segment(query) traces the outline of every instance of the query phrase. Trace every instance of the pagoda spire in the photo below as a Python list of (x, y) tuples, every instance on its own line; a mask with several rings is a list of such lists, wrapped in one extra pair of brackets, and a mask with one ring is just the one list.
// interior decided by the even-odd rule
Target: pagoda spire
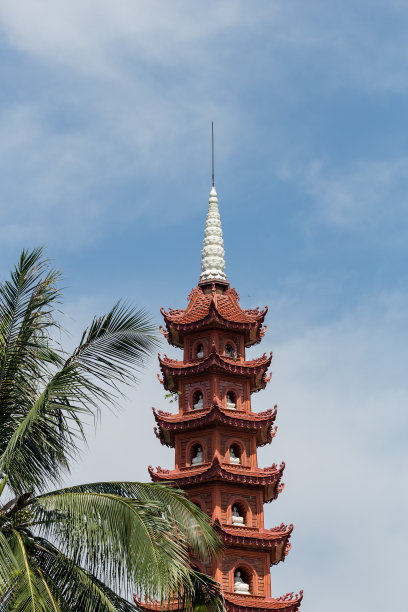
[(218, 206), (218, 199), (214, 184), (210, 191), (208, 211), (206, 221), (203, 245), (202, 253), (200, 283), (215, 280), (227, 282), (225, 271), (225, 255), (222, 230), (221, 221)]
[(211, 281), (221, 281), (226, 282), (227, 278), (225, 272), (225, 255), (222, 230), (221, 221), (218, 206), (218, 199), (214, 181), (214, 131), (212, 122), (212, 187), (210, 192), (209, 201), (202, 252), (200, 283)]

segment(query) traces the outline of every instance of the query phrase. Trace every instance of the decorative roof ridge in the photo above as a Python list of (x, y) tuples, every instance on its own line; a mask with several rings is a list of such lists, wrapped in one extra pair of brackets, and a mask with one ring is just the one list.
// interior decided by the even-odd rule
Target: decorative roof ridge
[(267, 314), (268, 310), (268, 306), (266, 305), (265, 304), (264, 309), (260, 310), (260, 307), (256, 307), (252, 309), (243, 309), (243, 312), (248, 315), (256, 317), (257, 319), (263, 316), (263, 317)]
[[(300, 590), (298, 594), (293, 592), (289, 593), (277, 598), (267, 597), (266, 599), (263, 595), (243, 594), (239, 594), (228, 591), (224, 591), (224, 597), (227, 604), (231, 604), (233, 607), (228, 606), (227, 610), (234, 612), (260, 612), (263, 610), (280, 610), (284, 612), (297, 612), (302, 601), (303, 597), (303, 590)], [(135, 593), (133, 597), (136, 604), (141, 610), (158, 612), (169, 611), (177, 612), (181, 609), (178, 601), (174, 600), (164, 603), (162, 603), (157, 600), (151, 600), (147, 602), (143, 602)]]
[(199, 410), (190, 411), (183, 414), (177, 413), (175, 414), (152, 408), (153, 413), (157, 426), (153, 428), (155, 434), (162, 444), (170, 447), (174, 447), (174, 440), (170, 440), (166, 438), (164, 432), (174, 432), (182, 429), (186, 430), (209, 426), (214, 423), (220, 423), (225, 425), (257, 432), (266, 427), (266, 432), (264, 438), (257, 440), (257, 445), (262, 446), (270, 444), (277, 433), (278, 425), (273, 425), (276, 419), (277, 413), (277, 406), (261, 413), (238, 411), (234, 411), (224, 408), (219, 405), (218, 401), (214, 401), (210, 408)]
[(275, 601), (291, 601), (296, 600), (301, 601), (303, 598), (303, 590), (300, 590), (299, 593), (291, 592), (284, 595), (278, 598), (275, 598)]
[(241, 531), (246, 532), (248, 537), (253, 537), (252, 534), (254, 531), (260, 535), (271, 535), (276, 536), (277, 539), (288, 536), (292, 534), (294, 528), (294, 524), (287, 525), (283, 523), (279, 526), (274, 527), (269, 529), (263, 528), (246, 528), (241, 526), (227, 525), (221, 523), (218, 517), (213, 522), (213, 526), (223, 531), (227, 531), (233, 533), (236, 531)]
[(187, 310), (189, 306), (191, 301), (199, 295), (204, 295), (204, 293), (201, 286), (199, 285), (195, 286), (197, 287), (193, 287), (187, 297), (188, 302), (189, 300), (189, 305), (188, 305), (186, 310)]
[(222, 462), (218, 450), (215, 450), (212, 461), (189, 467), (188, 471), (191, 472), (186, 474), (187, 469), (175, 469), (171, 470), (157, 466), (155, 471), (152, 465), (147, 466), (151, 477), (154, 473), (158, 476), (168, 476), (172, 475), (175, 479), (184, 478), (190, 476), (201, 475), (207, 472), (214, 471), (218, 473), (225, 472), (226, 474), (254, 478), (261, 478), (273, 476), (282, 476), (286, 464), (283, 460), (279, 466), (275, 463), (268, 467), (262, 468), (257, 467), (250, 470), (240, 465), (231, 465), (227, 467), (228, 464)]
[(224, 591), (224, 596), (225, 600), (228, 604), (232, 604), (233, 607), (227, 607), (227, 611), (236, 612), (260, 612), (263, 610), (279, 610), (289, 612), (297, 612), (302, 601), (303, 597), (303, 590), (300, 590), (298, 594), (293, 592), (284, 595), (278, 598), (266, 598), (262, 595), (243, 594), (243, 595), (227, 591)]
[(224, 357), (215, 352), (211, 352), (208, 356), (195, 362), (186, 362), (169, 358), (166, 354), (162, 359), (161, 354), (158, 355), (159, 363), (163, 379), (158, 375), (158, 379), (165, 388), (172, 390), (173, 383), (169, 381), (168, 376), (172, 377), (183, 376), (194, 374), (200, 374), (207, 371), (212, 367), (220, 368), (222, 371), (231, 373), (235, 375), (248, 375), (253, 377), (251, 388), (251, 393), (266, 387), (272, 377), (272, 371), (267, 377), (267, 371), (270, 366), (272, 359), (272, 352), (269, 357), (265, 354), (261, 357), (257, 359), (249, 361), (234, 361)]
[(251, 368), (266, 364), (270, 365), (273, 357), (273, 354), (271, 350), (269, 357), (265, 352), (261, 357), (246, 361), (240, 361), (224, 356), (217, 352), (217, 349), (213, 341), (209, 354), (201, 359), (187, 362), (183, 360), (179, 360), (171, 358), (164, 354), (163, 358), (159, 352), (158, 357), (160, 364), (166, 365), (169, 367), (186, 368), (206, 365), (216, 357), (220, 364), (224, 363), (228, 365), (234, 365), (237, 367)]
[(286, 525), (286, 524), (282, 522), (279, 526), (277, 526), (267, 529), (266, 531), (274, 532), (277, 531), (284, 531), (287, 533), (291, 534), (294, 528), (294, 525), (292, 524)]
[[(165, 319), (170, 320), (188, 314), (193, 308), (199, 295), (207, 302), (209, 311), (202, 317), (201, 322), (209, 317), (211, 309), (215, 310), (220, 317), (227, 322), (231, 322), (220, 311), (219, 299), (224, 297), (229, 296), (237, 310), (251, 319), (246, 321), (248, 323), (255, 323), (264, 319), (268, 311), (268, 306), (265, 306), (261, 311), (259, 307), (251, 309), (242, 309), (239, 303), (239, 296), (236, 290), (228, 286), (224, 293), (219, 295), (215, 290), (206, 295), (202, 290), (202, 288), (198, 286), (190, 292), (188, 298), (189, 302), (186, 308), (178, 308), (174, 309), (169, 307), (167, 311), (164, 307), (160, 307), (160, 312)], [(176, 320), (171, 322), (178, 323)]]
[(190, 411), (183, 414), (167, 412), (168, 411), (158, 410), (153, 406), (152, 409), (156, 422), (160, 419), (168, 419), (180, 421), (190, 422), (204, 419), (216, 412), (230, 419), (259, 422), (271, 420), (271, 423), (275, 421), (277, 414), (277, 405), (275, 404), (273, 409), (271, 408), (261, 412), (245, 412), (240, 410), (232, 411), (219, 404), (218, 400), (214, 398), (213, 402), (209, 408), (202, 410)]
[(293, 525), (288, 527), (284, 526), (286, 530), (277, 531), (276, 530), (255, 529), (248, 527), (221, 524), (218, 516), (213, 523), (214, 528), (225, 544), (236, 546), (245, 546), (259, 548), (259, 547), (273, 549), (280, 549), (270, 560), (270, 565), (275, 565), (281, 562), (284, 562), (292, 547), (290, 541), (291, 536), (293, 529)]

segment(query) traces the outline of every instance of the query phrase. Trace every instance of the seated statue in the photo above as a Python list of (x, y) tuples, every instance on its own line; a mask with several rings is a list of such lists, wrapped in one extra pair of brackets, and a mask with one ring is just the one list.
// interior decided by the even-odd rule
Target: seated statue
[(191, 463), (191, 465), (198, 465), (203, 463), (203, 453), (202, 448), (203, 447), (199, 446), (197, 447), (196, 456), (192, 458)]
[(204, 357), (204, 354), (203, 345), (199, 345), (196, 355), (196, 358), (200, 358)]
[(236, 570), (235, 574), (234, 575), (234, 592), (236, 593), (240, 593), (249, 594), (249, 584), (247, 583), (242, 579), (240, 570)]
[(240, 458), (235, 454), (233, 446), (231, 446), (230, 449), (230, 464), (234, 464), (238, 465), (242, 462), (240, 462)]
[(197, 397), (197, 400), (193, 407), (194, 410), (202, 409), (203, 407), (203, 394), (200, 392)]
[(233, 350), (232, 348), (228, 343), (225, 347), (225, 356), (231, 358), (233, 358)]
[(236, 505), (235, 504), (232, 508), (232, 524), (243, 525), (244, 523), (244, 518), (239, 514), (238, 509)]
[(227, 393), (226, 396), (226, 408), (235, 410), (236, 408), (236, 403), (234, 402), (233, 401), (230, 393)]

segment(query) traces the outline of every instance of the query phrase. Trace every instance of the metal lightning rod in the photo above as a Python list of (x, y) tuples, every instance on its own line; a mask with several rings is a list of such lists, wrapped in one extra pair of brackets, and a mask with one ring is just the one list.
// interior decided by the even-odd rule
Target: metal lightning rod
[(212, 120), (212, 187), (214, 187), (214, 125)]

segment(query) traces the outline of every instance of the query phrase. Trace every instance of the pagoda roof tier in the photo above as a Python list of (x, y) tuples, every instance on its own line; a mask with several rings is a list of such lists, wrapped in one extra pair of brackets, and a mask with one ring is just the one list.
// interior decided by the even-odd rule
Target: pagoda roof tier
[(163, 375), (163, 384), (166, 390), (174, 391), (178, 391), (177, 378), (181, 376), (190, 376), (203, 373), (203, 372), (216, 371), (228, 374), (243, 375), (249, 377), (251, 392), (258, 391), (266, 387), (266, 385), (271, 379), (271, 375), (266, 377), (266, 373), (272, 361), (272, 352), (268, 357), (265, 353), (259, 358), (249, 361), (239, 361), (219, 354), (213, 343), (211, 351), (208, 356), (193, 362), (185, 362), (169, 358), (166, 355), (162, 358), (159, 353), (160, 368)]
[(232, 465), (228, 463), (221, 462), (218, 452), (216, 452), (212, 461), (195, 466), (191, 466), (186, 468), (171, 470), (163, 469), (159, 466), (155, 472), (152, 466), (148, 467), (149, 474), (154, 482), (160, 481), (177, 483), (180, 487), (184, 488), (188, 486), (198, 484), (212, 480), (220, 480), (224, 482), (238, 483), (253, 486), (264, 487), (264, 501), (269, 502), (276, 498), (284, 487), (284, 484), (280, 483), (285, 465), (283, 461), (279, 467), (275, 464), (267, 468), (251, 468), (241, 465)]
[(187, 412), (183, 414), (173, 414), (168, 412), (156, 411), (153, 407), (153, 412), (157, 425), (154, 432), (162, 444), (171, 447), (175, 447), (175, 433), (186, 431), (199, 429), (220, 423), (229, 426), (247, 431), (256, 432), (256, 438), (257, 446), (262, 446), (270, 443), (276, 434), (277, 428), (273, 426), (277, 413), (277, 406), (266, 411), (258, 413), (227, 409), (220, 406), (215, 397), (213, 403), (209, 409), (195, 410)]
[[(303, 596), (303, 590), (299, 594), (289, 593), (279, 598), (265, 598), (264, 596), (246, 595), (229, 592), (224, 592), (225, 605), (227, 612), (262, 612), (265, 610), (280, 610), (284, 612), (298, 612)], [(140, 601), (135, 594), (134, 600), (139, 609), (146, 612), (161, 612), (169, 611), (176, 612), (183, 609), (177, 600), (166, 603), (161, 603), (156, 601), (146, 602)]]
[(271, 550), (271, 565), (274, 565), (284, 560), (289, 553), (291, 546), (289, 540), (293, 529), (293, 525), (286, 526), (283, 523), (279, 526), (268, 530), (256, 528), (230, 525), (221, 525), (217, 518), (214, 524), (216, 530), (224, 543), (233, 546), (252, 548), (258, 550), (261, 548)]
[(171, 309), (167, 311), (162, 308), (161, 312), (165, 320), (166, 328), (162, 332), (170, 343), (180, 347), (184, 347), (184, 334), (190, 332), (205, 328), (218, 326), (223, 328), (245, 332), (245, 345), (249, 346), (259, 343), (265, 334), (267, 327), (262, 325), (268, 309), (266, 305), (262, 311), (258, 308), (243, 310), (239, 304), (239, 296), (235, 289), (231, 288), (228, 283), (221, 290), (219, 284), (213, 283), (211, 289), (207, 282), (202, 286), (198, 286), (191, 291), (188, 297), (189, 303), (186, 309)]
[(287, 612), (298, 612), (303, 596), (303, 590), (298, 593), (300, 594), (290, 593), (278, 598), (266, 598), (262, 596), (247, 595), (228, 592), (224, 592), (224, 596), (227, 612), (262, 612), (265, 610), (279, 610)]

